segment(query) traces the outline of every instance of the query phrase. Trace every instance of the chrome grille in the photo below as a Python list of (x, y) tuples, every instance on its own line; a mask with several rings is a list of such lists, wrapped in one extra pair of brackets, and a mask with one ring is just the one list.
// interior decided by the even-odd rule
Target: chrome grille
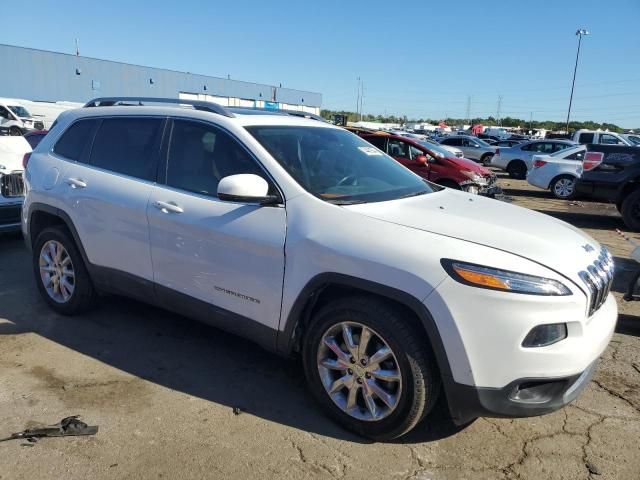
[(24, 195), (24, 185), (21, 171), (20, 173), (15, 173), (0, 175), (0, 195), (6, 198), (16, 197), (20, 197)]
[(602, 247), (599, 257), (583, 271), (579, 272), (579, 275), (589, 290), (589, 317), (602, 306), (606, 300), (610, 291), (614, 275), (614, 263), (611, 255), (605, 247)]

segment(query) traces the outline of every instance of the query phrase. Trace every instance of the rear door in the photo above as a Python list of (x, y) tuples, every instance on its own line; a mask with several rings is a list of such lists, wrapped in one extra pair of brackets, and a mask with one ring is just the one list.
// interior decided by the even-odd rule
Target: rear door
[[(165, 119), (156, 117), (127, 117), (83, 120), (72, 125), (54, 147), (54, 153), (70, 161), (69, 156), (76, 156), (76, 161), (69, 162), (58, 187), (62, 190), (64, 209), (71, 218), (81, 240), (89, 261), (93, 265), (107, 268), (114, 272), (130, 274), (131, 280), (142, 279), (151, 281), (153, 277), (149, 244), (149, 233), (146, 212), (148, 200), (156, 178), (159, 150)], [(76, 142), (70, 141), (68, 135), (77, 138)], [(79, 152), (78, 142), (82, 142), (82, 151)], [(84, 140), (93, 138), (93, 142)]]
[[(224, 201), (217, 198), (217, 184), (226, 176), (243, 173), (251, 173), (261, 176), (270, 183), (273, 192), (276, 187), (254, 157), (231, 134), (212, 124), (189, 120), (172, 120), (170, 140), (163, 157), (160, 182), (153, 188), (147, 211), (149, 220), (154, 274), (160, 300), (173, 309), (197, 305), (189, 300), (194, 299), (254, 321), (276, 331), (279, 322), (284, 270), (284, 246), (286, 227), (286, 212), (284, 206), (262, 206), (248, 203)], [(246, 335), (252, 332), (241, 331), (240, 320), (223, 314), (209, 320), (224, 322), (221, 327)]]

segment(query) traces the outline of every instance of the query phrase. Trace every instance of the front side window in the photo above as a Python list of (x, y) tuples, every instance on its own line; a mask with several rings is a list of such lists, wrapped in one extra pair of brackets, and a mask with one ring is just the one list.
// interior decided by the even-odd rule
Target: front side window
[(85, 161), (86, 155), (83, 159), (83, 154), (89, 146), (93, 132), (99, 121), (96, 119), (79, 120), (72, 124), (62, 135), (56, 143), (53, 149), (54, 153), (70, 160), (77, 161)]
[(437, 190), (397, 162), (354, 134), (342, 129), (318, 127), (280, 126), (252, 126), (246, 128), (256, 139), (283, 167), (301, 186), (311, 193), (328, 202), (339, 204), (346, 204), (382, 201), (430, 193)]
[(454, 146), (462, 146), (462, 139), (458, 138), (452, 138), (448, 139), (444, 139), (441, 143), (445, 145)]
[(397, 158), (403, 158), (410, 159), (409, 149), (409, 145), (402, 141), (395, 139), (390, 138), (388, 142), (388, 152), (392, 157)]
[(616, 137), (616, 136), (608, 134), (601, 134), (600, 141), (601, 144), (618, 145), (618, 144), (623, 145), (625, 144)]
[(24, 118), (31, 117), (30, 113), (23, 107), (19, 105), (9, 105), (9, 109), (18, 117)]
[(157, 160), (159, 152), (160, 139), (162, 132), (163, 119), (154, 118), (121, 117), (123, 118), (108, 118), (103, 120), (96, 134), (92, 148), (89, 163), (94, 166), (114, 172), (150, 181), (155, 180)]
[(255, 161), (239, 143), (228, 134), (211, 125), (189, 121), (175, 120), (173, 126), (168, 154), (166, 177), (166, 185), (184, 190), (210, 196), (216, 197), (218, 184), (221, 179), (227, 176), (246, 173), (259, 175), (267, 180), (265, 174)]

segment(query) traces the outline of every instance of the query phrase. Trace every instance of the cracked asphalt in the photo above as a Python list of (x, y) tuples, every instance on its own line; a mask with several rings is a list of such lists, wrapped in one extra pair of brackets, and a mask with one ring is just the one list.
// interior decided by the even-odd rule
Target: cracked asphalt
[(628, 258), (629, 245), (613, 233), (623, 225), (614, 207), (582, 200), (570, 202), (556, 200), (523, 182), (501, 178), (500, 183), (515, 203), (548, 213), (584, 229), (611, 249), (618, 267), (613, 291), (619, 302), (620, 316), (614, 337), (592, 382), (577, 401), (548, 416), (524, 419), (479, 419), (462, 429), (448, 423), (442, 402), (419, 428), (398, 442), (372, 443), (342, 430), (322, 415), (305, 388), (302, 370), (295, 361), (280, 359), (243, 340), (161, 310), (117, 297), (102, 298), (99, 307), (83, 317), (63, 318), (52, 313), (38, 297), (30, 268), (29, 256), (18, 235), (0, 235), (0, 437), (40, 423), (55, 423), (65, 416), (79, 414), (87, 423), (101, 427), (96, 436), (43, 439), (36, 443), (13, 441), (0, 443), (0, 479), (49, 478), (87, 479), (120, 478), (208, 478), (445, 479), (640, 479), (640, 303), (622, 303), (621, 296), (635, 263)]

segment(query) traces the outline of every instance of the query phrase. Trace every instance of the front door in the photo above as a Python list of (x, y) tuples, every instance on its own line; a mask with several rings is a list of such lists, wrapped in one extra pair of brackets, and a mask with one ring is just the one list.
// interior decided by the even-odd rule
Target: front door
[(176, 309), (175, 301), (170, 305), (175, 292), (191, 298), (222, 309), (222, 326), (232, 330), (241, 330), (238, 317), (224, 315), (226, 310), (274, 330), (278, 329), (284, 271), (284, 247), (286, 227), (286, 209), (281, 206), (262, 206), (247, 203), (224, 201), (217, 198), (217, 184), (223, 177), (241, 173), (253, 173), (269, 179), (252, 155), (228, 133), (208, 123), (185, 120), (174, 120), (171, 126), (170, 143), (167, 148), (164, 176), (152, 191), (147, 210), (149, 220), (154, 280), (157, 285), (159, 298), (171, 308)]

